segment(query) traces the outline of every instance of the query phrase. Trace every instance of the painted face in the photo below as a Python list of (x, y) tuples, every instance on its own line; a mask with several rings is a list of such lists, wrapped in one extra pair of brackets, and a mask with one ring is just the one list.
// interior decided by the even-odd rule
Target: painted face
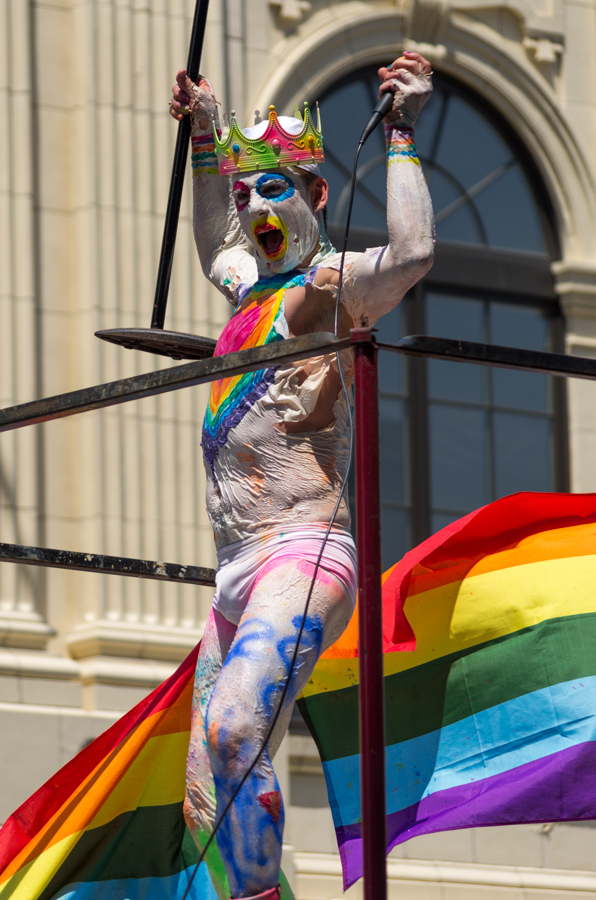
[(289, 174), (287, 170), (273, 173), (243, 173), (231, 186), (241, 226), (248, 239), (253, 243), (260, 261), (273, 273), (287, 272), (301, 265), (314, 251), (319, 240), (319, 225), (317, 215), (313, 210), (305, 178)]

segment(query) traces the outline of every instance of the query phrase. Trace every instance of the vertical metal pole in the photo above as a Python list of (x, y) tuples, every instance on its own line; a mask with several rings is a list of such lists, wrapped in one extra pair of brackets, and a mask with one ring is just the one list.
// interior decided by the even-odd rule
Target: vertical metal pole
[[(185, 116), (179, 124), (167, 206), (151, 323), (151, 328), (163, 329), (169, 289), (181, 202), (191, 129), (190, 116)], [(187, 65), (187, 72), (190, 79), (195, 83), (199, 73), (200, 61), (206, 26), (209, 0), (197, 0), (195, 8)]]
[(355, 360), (355, 429), (359, 618), (359, 651), (360, 685), (359, 689), (362, 823), (364, 879), (364, 900), (386, 900), (385, 748), (380, 535), (379, 422), (377, 350), (370, 328), (356, 328), (351, 331)]

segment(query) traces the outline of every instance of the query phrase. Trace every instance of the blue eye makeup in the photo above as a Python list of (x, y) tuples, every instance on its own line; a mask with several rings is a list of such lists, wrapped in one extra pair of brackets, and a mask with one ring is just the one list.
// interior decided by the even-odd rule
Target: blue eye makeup
[(265, 199), (277, 202), (288, 199), (295, 193), (295, 187), (293, 181), (288, 177), (282, 174), (264, 173), (258, 180), (256, 186), (257, 193)]

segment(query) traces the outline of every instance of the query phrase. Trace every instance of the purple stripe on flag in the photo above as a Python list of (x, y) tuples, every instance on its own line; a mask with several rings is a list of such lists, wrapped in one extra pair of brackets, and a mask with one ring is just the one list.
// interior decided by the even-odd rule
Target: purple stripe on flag
[[(411, 806), (387, 816), (388, 851), (397, 845), (422, 834), (480, 826), (596, 819), (596, 742), (589, 741), (491, 777), (434, 793)], [(343, 870), (345, 891), (362, 876), (362, 848), (361, 825), (355, 824), (341, 827), (336, 830)]]

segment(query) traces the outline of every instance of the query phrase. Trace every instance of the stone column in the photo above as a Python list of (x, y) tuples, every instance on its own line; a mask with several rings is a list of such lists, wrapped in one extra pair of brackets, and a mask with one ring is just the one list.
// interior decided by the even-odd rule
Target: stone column
[[(563, 262), (553, 264), (557, 292), (560, 297), (566, 320), (566, 353), (596, 359), (596, 264), (584, 262)], [(570, 487), (573, 492), (587, 492), (596, 491), (596, 382), (571, 378), (567, 380), (568, 400), (570, 456)]]
[[(149, 327), (177, 127), (167, 114), (168, 100), (176, 71), (186, 63), (194, 3), (190, 0), (64, 0), (57, 4), (38, 2), (39, 31), (53, 38), (39, 43), (39, 154), (41, 167), (39, 217), (44, 286), (42, 318), (45, 395), (76, 389), (175, 364), (169, 359), (109, 345), (93, 337), (97, 329), (124, 326)], [(214, 564), (213, 544), (204, 507), (204, 479), (200, 445), (201, 421), (208, 390), (203, 386), (50, 423), (46, 428), (46, 541), (50, 547), (210, 566)], [(170, 672), (200, 638), (212, 590), (89, 574), (50, 572), (48, 578), (50, 620), (59, 630), (51, 648), (79, 660), (86, 708), (127, 708)], [(200, 270), (192, 236), (189, 162), (165, 328), (212, 336), (229, 316), (229, 304), (207, 284)], [(220, 18), (215, 0), (204, 55), (204, 71), (219, 67)]]
[[(37, 201), (38, 174), (34, 150), (37, 139), (35, 98), (32, 85), (35, 69), (34, 51), (35, 37), (30, 18), (29, 4), (13, 0), (2, 4), (0, 32), (2, 66), (0, 72), (0, 402), (3, 408), (38, 396), (41, 387), (39, 312), (39, 246), (34, 211)], [(0, 541), (24, 544), (38, 544), (43, 536), (43, 429), (24, 429), (0, 435)], [(54, 630), (47, 624), (43, 572), (5, 563), (0, 568), (0, 647), (44, 649)]]

